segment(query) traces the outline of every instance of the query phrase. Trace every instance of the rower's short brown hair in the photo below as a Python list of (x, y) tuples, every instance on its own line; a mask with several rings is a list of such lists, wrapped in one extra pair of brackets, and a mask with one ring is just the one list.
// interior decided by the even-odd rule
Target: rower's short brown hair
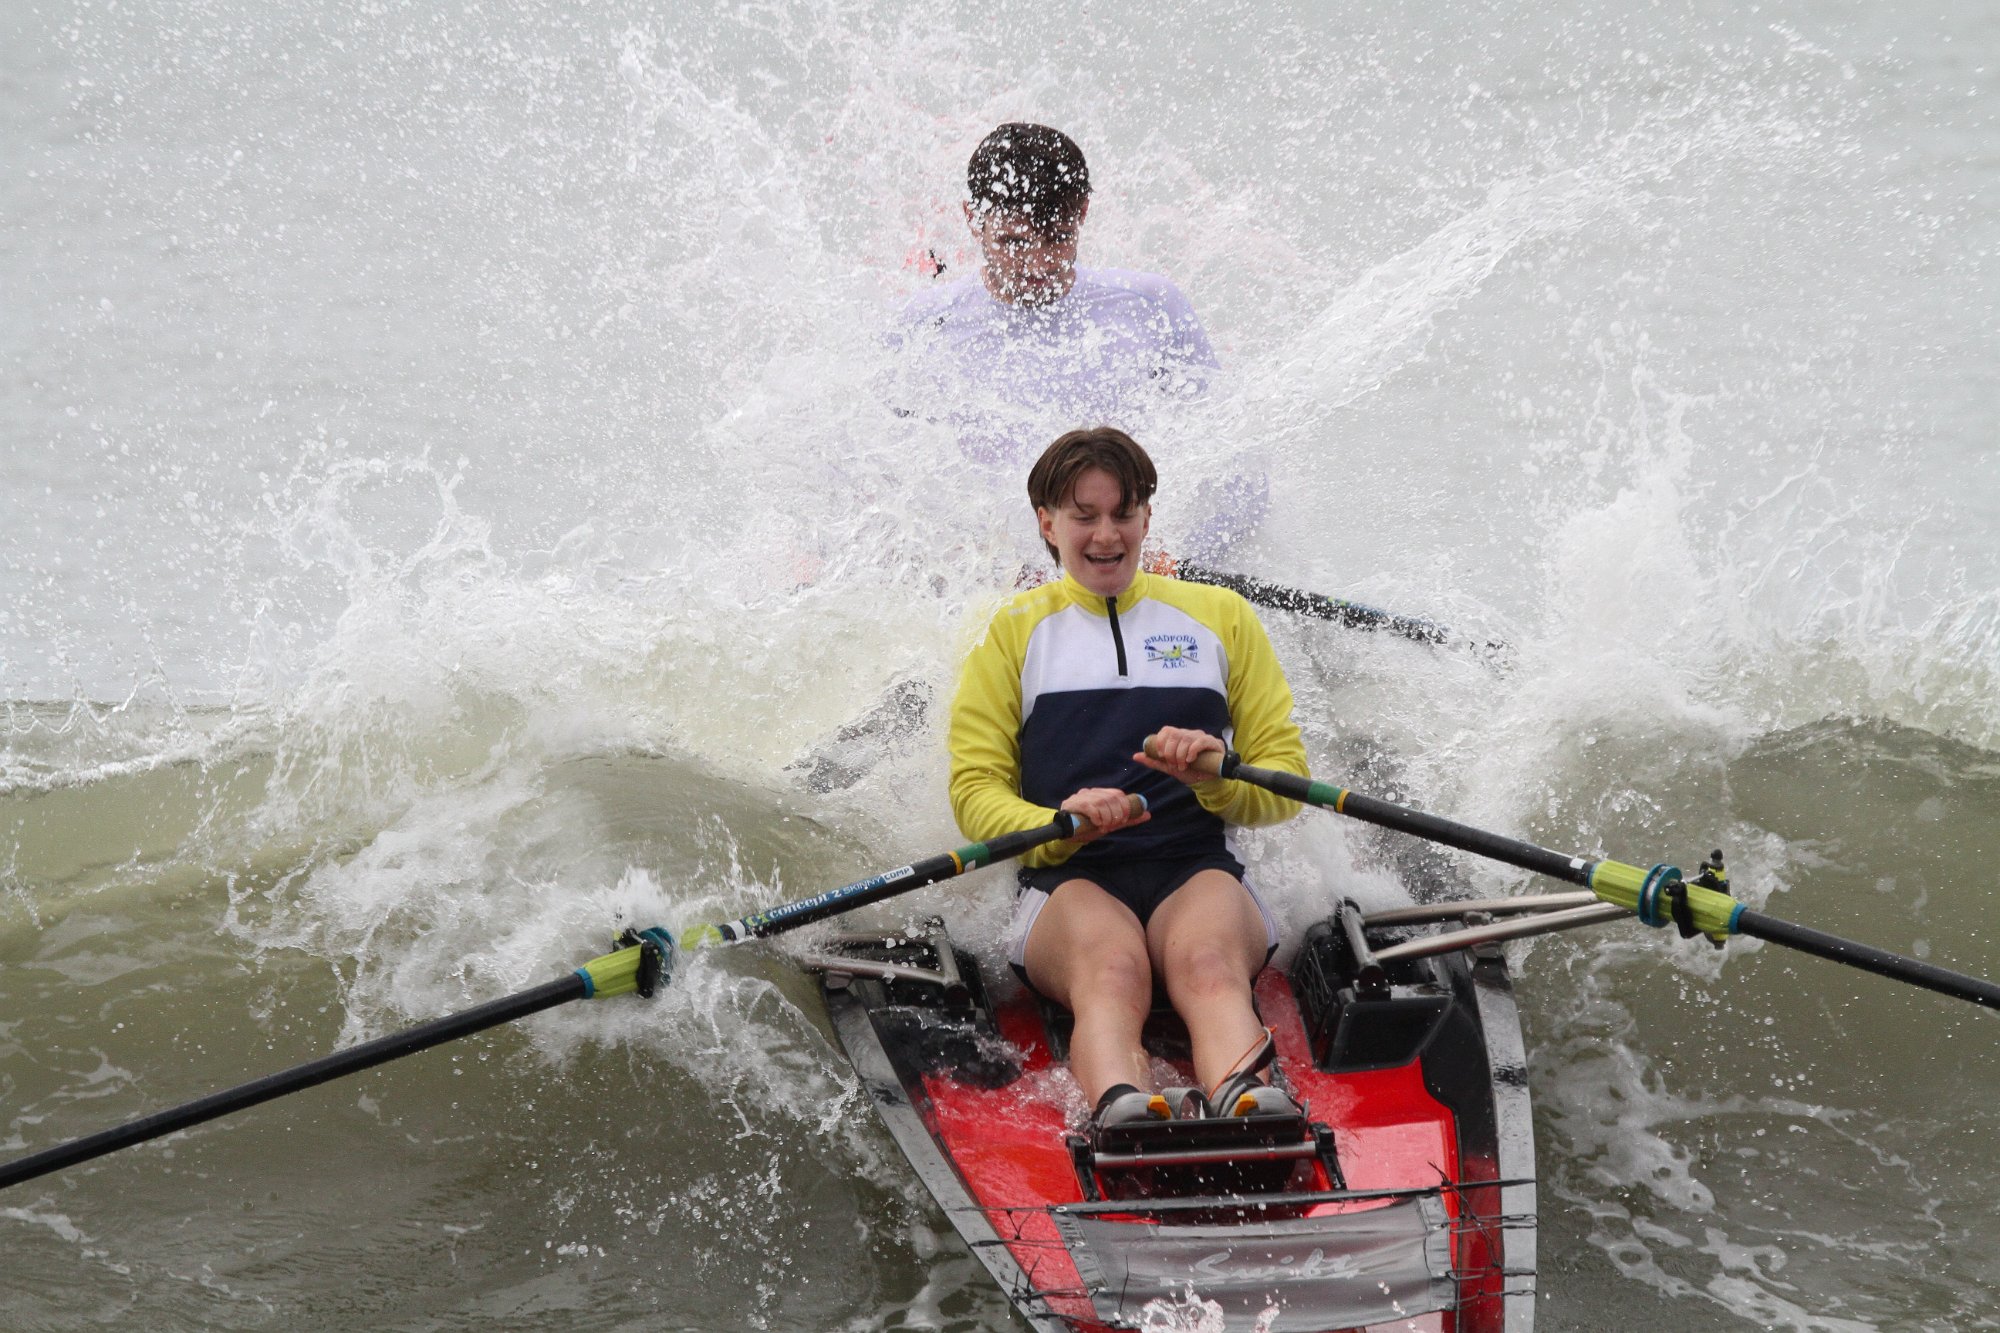
[[(1127, 434), (1109, 425), (1066, 432), (1050, 445), (1031, 468), (1026, 491), (1036, 511), (1056, 509), (1070, 497), (1083, 474), (1094, 467), (1106, 471), (1119, 485), (1121, 511), (1129, 511), (1150, 502), (1157, 488), (1157, 471), (1147, 452)], [(1051, 557), (1060, 560), (1056, 547), (1045, 541)]]
[(1091, 191), (1088, 167), (1080, 148), (1066, 134), (1046, 125), (1012, 121), (998, 126), (981, 141), (968, 162), (967, 179), (969, 199), (976, 215), (995, 210), (1024, 214), (1035, 231), (1043, 234), (1076, 224)]

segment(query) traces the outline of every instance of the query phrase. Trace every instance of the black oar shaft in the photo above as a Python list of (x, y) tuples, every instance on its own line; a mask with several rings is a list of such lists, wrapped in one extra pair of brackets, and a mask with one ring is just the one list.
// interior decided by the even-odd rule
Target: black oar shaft
[[(767, 936), (794, 929), (1011, 858), (1050, 841), (1077, 836), (1091, 827), (1089, 821), (1069, 812), (1060, 812), (1053, 821), (1037, 828), (1007, 833), (917, 862), (793, 903), (758, 912), (737, 921), (697, 927), (682, 935), (683, 948)], [(1128, 797), (1130, 817), (1137, 818), (1146, 810), (1144, 797), (1132, 793)]]
[(379, 1038), (293, 1068), (0, 1165), (0, 1189), (292, 1093), (584, 997), (585, 982), (573, 972), (560, 979), (417, 1027)]
[(1385, 630), (1420, 642), (1445, 643), (1450, 636), (1445, 627), (1424, 619), (1402, 615), (1342, 599), (1290, 587), (1254, 577), (1218, 571), (1192, 561), (1178, 561), (1174, 573), (1183, 580), (1231, 589), (1254, 604), (1310, 616), (1358, 629)]
[(752, 936), (766, 937), (804, 926), (1004, 860), (1048, 842), (1075, 835), (1080, 821), (1065, 813), (1056, 820), (1037, 829), (1014, 832), (918, 862), (811, 898), (756, 914), (731, 925)]
[(1737, 932), (1990, 1008), (2000, 1009), (2000, 985), (1925, 962), (1746, 909), (1737, 918)]
[(1238, 763), (1229, 775), (1306, 804), (1323, 806), (1364, 821), (1589, 888), (1591, 860), (1579, 858), (1284, 771)]

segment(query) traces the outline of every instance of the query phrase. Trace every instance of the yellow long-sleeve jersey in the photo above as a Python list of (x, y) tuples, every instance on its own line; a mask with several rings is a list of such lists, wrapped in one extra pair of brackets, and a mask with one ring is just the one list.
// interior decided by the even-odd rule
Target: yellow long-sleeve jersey
[(1083, 845), (1057, 841), (1025, 856), (1029, 866), (1137, 859), (1172, 859), (1221, 851), (1228, 846), (1227, 826), (1273, 824), (1297, 814), (1299, 804), (1246, 784), (1217, 780), (1191, 788), (1132, 760), (1146, 736), (1166, 725), (1203, 729), (1222, 738), (1250, 764), (1305, 774), (1304, 744), (1292, 717), (1293, 698), (1268, 638), (1248, 603), (1233, 591), (1141, 573), (1115, 601), (1090, 592), (1070, 577), (1016, 595), (1000, 609), (965, 662), (952, 708), (950, 795), (959, 828), (974, 841), (1046, 823), (1064, 798), (1085, 787), (1113, 787), (1144, 794), (1153, 815), (1149, 821)]

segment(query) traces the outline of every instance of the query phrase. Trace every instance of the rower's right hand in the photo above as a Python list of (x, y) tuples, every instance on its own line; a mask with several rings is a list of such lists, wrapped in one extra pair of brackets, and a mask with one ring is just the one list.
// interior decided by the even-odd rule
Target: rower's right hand
[(1150, 812), (1142, 810), (1135, 818), (1131, 813), (1134, 802), (1126, 792), (1115, 788), (1092, 788), (1080, 790), (1062, 802), (1059, 809), (1080, 816), (1089, 821), (1089, 827), (1068, 841), (1078, 844), (1086, 843), (1106, 834), (1150, 819)]

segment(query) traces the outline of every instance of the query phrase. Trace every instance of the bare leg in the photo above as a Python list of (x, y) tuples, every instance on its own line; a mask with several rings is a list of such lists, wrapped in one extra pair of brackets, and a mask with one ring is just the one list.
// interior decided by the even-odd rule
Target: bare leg
[(1205, 1089), (1213, 1090), (1264, 1037), (1252, 1001), (1252, 981), (1265, 962), (1267, 946), (1264, 922), (1246, 888), (1227, 872), (1210, 869), (1198, 873), (1160, 905), (1145, 928), (1152, 966), (1164, 979), (1169, 998), (1189, 1031), (1197, 1078)]
[(1131, 910), (1098, 886), (1080, 878), (1061, 883), (1035, 920), (1026, 945), (1026, 971), (1036, 989), (1068, 1008), (1076, 1018), (1070, 1044), (1070, 1064), (1088, 1102), (1093, 1106), (1106, 1090), (1122, 1082), (1151, 1091), (1148, 1063), (1139, 1040), (1152, 997), (1152, 976), (1145, 932)]

